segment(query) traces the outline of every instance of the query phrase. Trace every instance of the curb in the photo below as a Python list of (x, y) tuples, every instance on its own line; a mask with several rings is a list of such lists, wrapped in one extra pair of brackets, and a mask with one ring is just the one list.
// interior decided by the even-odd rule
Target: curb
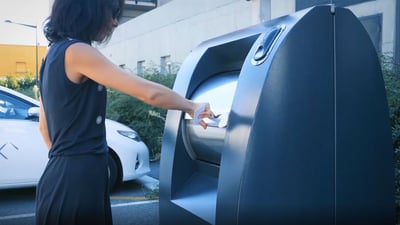
[(159, 188), (159, 180), (156, 179), (147, 175), (146, 175), (137, 179), (138, 182), (140, 183), (146, 188), (152, 191), (153, 191)]

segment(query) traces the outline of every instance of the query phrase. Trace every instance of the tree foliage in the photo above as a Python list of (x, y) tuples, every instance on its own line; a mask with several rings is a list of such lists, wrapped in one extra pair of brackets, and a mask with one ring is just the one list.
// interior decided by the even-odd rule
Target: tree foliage
[[(167, 110), (165, 110), (148, 105), (134, 98), (115, 90), (109, 90), (108, 97), (107, 117), (125, 124), (137, 131), (140, 135), (143, 141), (145, 142), (149, 149), (151, 159), (156, 160), (160, 157), (161, 149), (161, 145), (165, 121)], [(170, 88), (172, 87), (176, 77), (176, 74), (161, 75), (156, 70), (151, 73), (147, 73), (143, 76), (144, 78), (161, 84)]]
[(394, 152), (395, 168), (395, 196), (396, 204), (397, 220), (397, 224), (400, 224), (400, 65), (395, 63), (394, 62), (392, 57), (384, 56), (381, 61), (382, 61), (382, 68), (386, 91), (389, 109), (389, 114), (391, 123), (392, 135), (393, 148)]

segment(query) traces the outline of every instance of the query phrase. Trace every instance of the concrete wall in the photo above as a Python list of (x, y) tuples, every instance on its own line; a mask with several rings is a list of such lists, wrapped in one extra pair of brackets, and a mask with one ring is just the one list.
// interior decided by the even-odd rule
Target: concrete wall
[(148, 64), (153, 63), (160, 66), (160, 57), (169, 56), (169, 60), (173, 63), (182, 63), (191, 50), (203, 41), (207, 39), (240, 29), (244, 28), (250, 25), (259, 23), (258, 8), (259, 1), (231, 0), (174, 0), (166, 4), (123, 24), (115, 30), (113, 37), (106, 46), (98, 46), (104, 54), (117, 64), (124, 64), (128, 69), (136, 70), (137, 62), (143, 60)]
[[(396, 24), (396, 4), (400, 4), (398, 0), (379, 0), (375, 1), (367, 2), (349, 7), (356, 16), (361, 18), (376, 15), (382, 15), (381, 39), (381, 49), (383, 53), (387, 53), (392, 54), (395, 50), (395, 42), (396, 34), (395, 36), (396, 28), (395, 30)], [(400, 23), (400, 21), (397, 22)], [(397, 47), (400, 48), (400, 46)]]
[[(159, 66), (163, 64), (162, 57), (172, 64), (181, 64), (192, 49), (205, 40), (272, 19), (295, 12), (296, 8), (296, 0), (178, 0), (172, 0), (151, 11), (123, 24), (116, 29), (112, 38), (108, 44), (98, 47), (104, 54), (114, 62), (136, 72), (139, 60), (147, 66)], [(381, 20), (373, 32), (379, 49), (385, 53), (395, 53), (396, 33), (396, 17), (400, 12), (396, 12), (396, 4), (400, 4), (397, 0), (376, 0), (348, 6), (360, 19), (378, 15)]]

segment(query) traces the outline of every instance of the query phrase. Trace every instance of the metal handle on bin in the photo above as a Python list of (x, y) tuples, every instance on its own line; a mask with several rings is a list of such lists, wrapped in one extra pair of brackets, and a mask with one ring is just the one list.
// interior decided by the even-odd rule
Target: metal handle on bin
[(261, 37), (262, 39), (251, 61), (253, 65), (257, 66), (258, 65), (262, 64), (267, 58), (276, 41), (282, 32), (285, 27), (285, 25), (281, 25), (268, 32), (264, 33)]

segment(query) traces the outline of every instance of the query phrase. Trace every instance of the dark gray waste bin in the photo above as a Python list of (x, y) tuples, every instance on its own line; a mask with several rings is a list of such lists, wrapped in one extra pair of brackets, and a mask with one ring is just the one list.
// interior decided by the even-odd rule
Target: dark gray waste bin
[(179, 71), (174, 88), (179, 93), (196, 101), (209, 101), (216, 114), (222, 114), (206, 131), (177, 111), (168, 112), (163, 140), (160, 173), (160, 224), (212, 224), (223, 225), (244, 224), (296, 224), (319, 225), (394, 224), (394, 168), (390, 126), (386, 96), (378, 57), (366, 31), (355, 16), (348, 9), (325, 5), (308, 9), (204, 42), (189, 55)]

